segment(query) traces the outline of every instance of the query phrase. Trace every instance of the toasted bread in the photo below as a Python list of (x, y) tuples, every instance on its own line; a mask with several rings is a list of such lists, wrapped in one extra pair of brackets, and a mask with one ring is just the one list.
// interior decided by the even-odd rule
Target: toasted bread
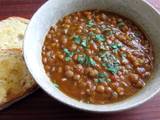
[(21, 18), (17, 17), (11, 17), (7, 19), (0, 22), (0, 110), (8, 106), (18, 100), (22, 98), (32, 92), (37, 88), (37, 86), (31, 75), (28, 70), (25, 64), (22, 53), (23, 39), (25, 31), (29, 21), (26, 19)]

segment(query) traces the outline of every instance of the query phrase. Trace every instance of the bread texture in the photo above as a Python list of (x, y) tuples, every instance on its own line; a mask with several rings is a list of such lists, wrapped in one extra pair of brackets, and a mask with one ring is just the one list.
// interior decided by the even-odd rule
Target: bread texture
[(23, 40), (25, 31), (29, 22), (29, 20), (23, 18), (17, 17), (11, 17), (5, 20), (2, 20), (0, 23), (0, 49), (11, 49), (13, 48), (22, 49)]
[(22, 50), (24, 34), (27, 26), (29, 22), (29, 20), (23, 18), (17, 17), (11, 17), (7, 19), (0, 22), (0, 110), (1, 110), (6, 107), (19, 100), (25, 96), (31, 93), (37, 89), (37, 86), (31, 75), (28, 70), (25, 64), (23, 57)]

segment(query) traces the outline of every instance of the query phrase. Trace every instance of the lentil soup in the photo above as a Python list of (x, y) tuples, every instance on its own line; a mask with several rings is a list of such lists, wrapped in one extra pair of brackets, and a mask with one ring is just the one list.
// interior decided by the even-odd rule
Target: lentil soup
[(51, 27), (46, 37), (42, 50), (42, 60), (46, 73), (57, 87), (66, 94), (71, 97), (83, 102), (95, 104), (103, 104), (116, 102), (127, 98), (133, 95), (144, 87), (151, 76), (153, 68), (153, 60), (154, 60), (152, 47), (149, 41), (145, 35), (138, 27), (138, 26), (128, 19), (113, 13), (95, 10), (88, 10), (86, 11), (76, 12), (66, 16), (63, 19), (59, 20), (55, 26)]

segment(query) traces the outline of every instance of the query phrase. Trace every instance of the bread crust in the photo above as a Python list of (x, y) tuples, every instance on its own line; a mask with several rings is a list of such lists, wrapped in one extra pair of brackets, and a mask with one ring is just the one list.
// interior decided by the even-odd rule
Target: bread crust
[(38, 88), (38, 87), (35, 83), (35, 85), (31, 87), (31, 88), (27, 90), (25, 94), (20, 95), (9, 101), (5, 103), (0, 104), (0, 111), (6, 108), (19, 101), (23, 99), (29, 95), (30, 95), (39, 89)]
[[(20, 21), (28, 24), (30, 20), (29, 19), (16, 16), (11, 16), (13, 17), (9, 17), (4, 20), (13, 19), (20, 20)], [(3, 21), (3, 20), (2, 19), (2, 21)]]

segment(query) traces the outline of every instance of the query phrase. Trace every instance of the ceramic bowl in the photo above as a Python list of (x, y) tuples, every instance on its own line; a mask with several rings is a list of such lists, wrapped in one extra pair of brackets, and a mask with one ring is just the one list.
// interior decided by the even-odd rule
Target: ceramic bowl
[[(52, 97), (56, 99), (61, 102), (78, 109), (95, 112), (113, 112), (120, 111), (132, 108), (137, 106), (143, 103), (148, 100), (156, 94), (157, 94), (160, 89), (160, 36), (159, 38), (160, 32), (160, 14), (153, 7), (153, 6), (144, 0), (49, 0), (37, 11), (31, 20), (25, 35), (24, 48), (24, 58), (29, 70), (40, 87), (47, 93)], [(102, 105), (98, 105), (83, 103), (71, 98), (63, 93), (58, 89), (54, 86), (46, 74), (42, 62), (42, 55), (41, 57), (42, 46), (44, 42), (45, 35), (46, 35), (50, 27), (55, 24), (61, 18), (66, 15), (77, 11), (88, 10), (90, 9), (96, 9), (109, 11), (117, 13), (126, 17), (130, 19), (141, 26), (145, 33), (149, 36), (154, 48), (155, 56), (155, 64), (154, 73), (152, 78), (147, 84), (147, 86), (135, 95), (125, 100), (115, 103)]]

